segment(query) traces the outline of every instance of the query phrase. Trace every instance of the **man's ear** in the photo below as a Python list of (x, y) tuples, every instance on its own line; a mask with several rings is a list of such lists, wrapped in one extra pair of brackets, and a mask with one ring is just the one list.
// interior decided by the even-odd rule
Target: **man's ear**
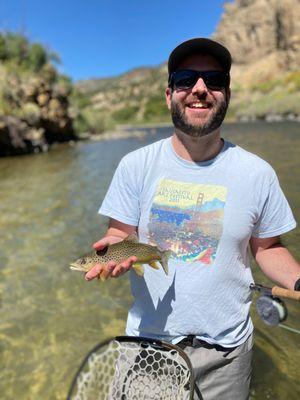
[(165, 91), (165, 93), (166, 103), (169, 110), (171, 109), (171, 105), (172, 91), (170, 87), (167, 87)]
[(227, 104), (229, 104), (231, 96), (231, 91), (230, 87), (227, 87), (226, 90), (226, 96)]

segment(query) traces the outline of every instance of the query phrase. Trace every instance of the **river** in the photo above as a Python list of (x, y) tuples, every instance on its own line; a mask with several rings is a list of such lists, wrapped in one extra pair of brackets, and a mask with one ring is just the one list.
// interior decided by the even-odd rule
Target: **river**
[[(131, 296), (127, 276), (101, 284), (95, 281), (86, 283), (79, 272), (71, 272), (68, 267), (70, 261), (90, 250), (91, 244), (102, 236), (105, 231), (107, 221), (96, 213), (114, 172), (121, 157), (128, 152), (171, 134), (171, 128), (147, 128), (145, 137), (95, 142), (81, 142), (72, 146), (67, 144), (54, 147), (49, 153), (0, 159), (0, 217), (1, 225), (0, 248), (0, 398), (4, 400), (56, 400), (65, 399), (73, 375), (88, 350), (103, 339), (123, 333), (127, 311), (131, 303)], [(280, 328), (267, 326), (258, 317), (253, 306), (253, 315), (256, 332), (251, 399), (295, 400), (300, 398), (300, 335)], [(300, 216), (300, 151), (299, 123), (281, 123), (225, 124), (223, 132), (224, 137), (259, 155), (271, 163), (278, 173), (281, 185), (292, 207), (297, 221)], [(300, 260), (300, 230), (298, 228), (284, 236), (284, 240), (296, 257)], [(292, 301), (285, 301), (290, 313), (285, 325), (300, 329), (299, 305)], [(270, 284), (254, 264), (255, 280), (260, 283)]]

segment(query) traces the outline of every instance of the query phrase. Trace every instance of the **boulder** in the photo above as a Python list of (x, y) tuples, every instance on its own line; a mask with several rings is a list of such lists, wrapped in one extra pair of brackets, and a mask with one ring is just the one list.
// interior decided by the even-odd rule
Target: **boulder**
[(22, 154), (33, 152), (46, 151), (51, 143), (77, 140), (73, 127), (72, 119), (69, 113), (69, 100), (70, 90), (69, 85), (54, 83), (55, 74), (49, 66), (42, 74), (31, 77), (19, 76), (14, 73), (7, 73), (6, 79), (2, 79), (1, 84), (1, 92), (5, 107), (1, 108), (2, 114), (10, 113), (10, 116), (4, 115), (0, 117), (0, 156)]
[(16, 117), (10, 116), (0, 116), (0, 156), (4, 156), (26, 154), (33, 152), (38, 152), (47, 150), (47, 143), (44, 134), (44, 130), (41, 128), (37, 129), (35, 128), (31, 128), (23, 121)]

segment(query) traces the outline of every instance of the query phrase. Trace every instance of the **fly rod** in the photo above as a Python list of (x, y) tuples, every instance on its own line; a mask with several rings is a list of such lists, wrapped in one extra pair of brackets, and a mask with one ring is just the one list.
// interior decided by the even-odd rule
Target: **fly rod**
[(275, 296), (287, 298), (292, 299), (298, 301), (300, 301), (300, 292), (298, 291), (286, 289), (276, 286), (271, 287), (273, 288), (262, 286), (264, 285), (256, 284), (250, 284), (250, 289), (253, 290), (257, 291), (263, 294), (265, 294), (271, 296)]

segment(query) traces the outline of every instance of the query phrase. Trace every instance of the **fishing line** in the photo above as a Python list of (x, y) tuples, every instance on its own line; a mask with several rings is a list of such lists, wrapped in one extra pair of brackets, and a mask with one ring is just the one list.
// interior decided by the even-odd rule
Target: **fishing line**
[(294, 333), (300, 334), (300, 330), (298, 330), (294, 328), (292, 328), (288, 326), (283, 324), (279, 324), (278, 326)]

